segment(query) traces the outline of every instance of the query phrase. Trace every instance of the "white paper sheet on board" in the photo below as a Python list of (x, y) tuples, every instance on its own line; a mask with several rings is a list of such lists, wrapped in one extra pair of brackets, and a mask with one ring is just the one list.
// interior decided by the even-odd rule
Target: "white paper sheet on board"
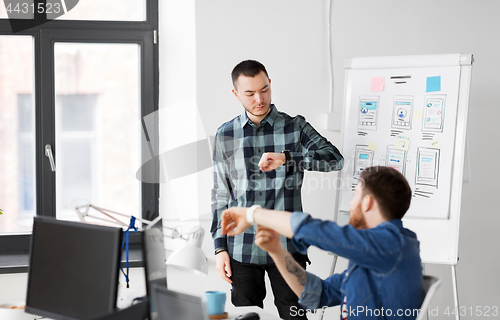
[[(363, 168), (373, 165), (390, 166), (403, 173), (409, 182), (413, 192), (412, 204), (405, 218), (448, 219), (449, 214), (451, 185), (459, 87), (460, 69), (455, 55), (448, 57), (457, 63), (449, 62), (442, 66), (425, 67), (352, 69), (349, 76), (346, 119), (344, 130), (343, 153), (346, 159), (345, 166), (341, 172), (343, 189), (340, 194), (340, 211), (348, 212), (353, 193), (353, 189)], [(373, 92), (372, 78), (385, 77), (383, 91)], [(428, 80), (430, 76), (435, 77), (439, 76), (439, 87), (434, 83), (432, 89), (437, 91), (428, 92)], [(367, 146), (377, 144), (376, 150)]]

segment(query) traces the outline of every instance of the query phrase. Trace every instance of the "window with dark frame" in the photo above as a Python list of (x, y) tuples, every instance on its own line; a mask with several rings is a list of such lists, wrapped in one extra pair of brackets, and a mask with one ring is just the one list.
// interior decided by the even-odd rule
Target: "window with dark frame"
[[(4, 210), (0, 218), (0, 254), (28, 254), (32, 219), (34, 215), (71, 219), (68, 209), (72, 199), (80, 197), (104, 208), (152, 220), (158, 216), (159, 184), (137, 181), (134, 169), (123, 159), (134, 153), (139, 157), (147, 157), (152, 142), (158, 143), (158, 123), (145, 123), (158, 118), (146, 116), (158, 110), (158, 0), (128, 1), (109, 0), (104, 2), (92, 0), (69, 1), (31, 0), (28, 8), (44, 8), (34, 11), (30, 17), (15, 14), (7, 9), (7, 4), (23, 2), (8, 0), (0, 4), (0, 47), (0, 165), (0, 209)], [(139, 129), (134, 141), (128, 141), (127, 133), (137, 124), (143, 128), (147, 127), (147, 143), (141, 142)], [(47, 145), (51, 146), (56, 169), (54, 173), (44, 150)], [(56, 3), (65, 4), (71, 9), (57, 16), (53, 10)], [(136, 176), (158, 176), (159, 164), (146, 167), (153, 171)], [(23, 42), (26, 48), (20, 53), (17, 45), (5, 45), (13, 41)], [(130, 244), (138, 246), (140, 239), (132, 236)], [(127, 181), (115, 180), (126, 171)], [(0, 266), (0, 273), (13, 272)], [(139, 150), (130, 151), (135, 144)], [(26, 270), (17, 268), (15, 272)]]

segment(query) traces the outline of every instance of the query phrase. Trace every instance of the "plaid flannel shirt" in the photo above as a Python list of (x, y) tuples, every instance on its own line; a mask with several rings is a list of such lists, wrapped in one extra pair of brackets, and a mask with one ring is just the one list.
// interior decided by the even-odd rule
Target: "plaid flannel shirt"
[[(254, 244), (256, 226), (250, 227), (243, 233), (234, 237), (222, 236), (220, 221), (222, 211), (232, 206), (247, 207), (257, 204), (264, 208), (289, 211), (302, 211), (301, 190), (305, 169), (325, 172), (342, 169), (344, 160), (338, 149), (322, 136), (301, 116), (292, 117), (278, 110), (271, 104), (271, 111), (260, 123), (259, 127), (252, 123), (247, 116), (246, 111), (232, 120), (223, 124), (217, 131), (213, 151), (213, 173), (214, 185), (212, 191), (212, 208), (213, 218), (211, 230), (215, 250), (226, 249), (232, 258), (242, 263), (269, 264), (274, 262), (267, 253)], [(292, 161), (271, 171), (261, 172), (258, 164), (263, 153), (270, 152), (280, 153), (284, 150), (290, 150)], [(290, 240), (282, 236), (281, 241), (287, 250), (293, 254), (297, 251)]]

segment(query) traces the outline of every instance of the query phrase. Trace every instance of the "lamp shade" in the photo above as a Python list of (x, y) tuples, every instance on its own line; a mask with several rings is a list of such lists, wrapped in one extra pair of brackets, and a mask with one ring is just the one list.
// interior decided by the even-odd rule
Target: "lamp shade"
[(208, 274), (208, 263), (207, 259), (204, 254), (200, 248), (194, 245), (188, 243), (184, 246), (178, 249), (171, 253), (166, 262), (167, 266), (171, 267), (196, 274)]

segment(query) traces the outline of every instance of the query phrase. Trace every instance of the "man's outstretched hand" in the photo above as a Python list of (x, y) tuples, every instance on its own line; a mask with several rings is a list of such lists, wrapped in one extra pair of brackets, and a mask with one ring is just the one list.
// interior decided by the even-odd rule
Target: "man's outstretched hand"
[(227, 234), (229, 236), (234, 236), (243, 233), (247, 228), (252, 225), (248, 222), (246, 218), (246, 214), (247, 208), (241, 207), (232, 207), (227, 209), (222, 212), (221, 221), (221, 230), (223, 235)]

